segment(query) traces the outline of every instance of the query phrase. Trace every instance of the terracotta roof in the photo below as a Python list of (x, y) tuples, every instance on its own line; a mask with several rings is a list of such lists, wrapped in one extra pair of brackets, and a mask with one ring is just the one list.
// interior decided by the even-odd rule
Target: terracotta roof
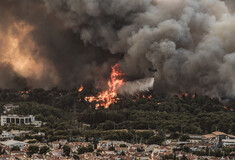
[(226, 135), (231, 138), (235, 138), (235, 136), (233, 135)]
[(213, 134), (207, 134), (202, 136), (205, 137), (207, 139), (211, 138), (215, 138), (217, 136)]
[(227, 133), (221, 132), (215, 131), (217, 132), (213, 132), (211, 133), (217, 136), (220, 135), (228, 135), (226, 134)]

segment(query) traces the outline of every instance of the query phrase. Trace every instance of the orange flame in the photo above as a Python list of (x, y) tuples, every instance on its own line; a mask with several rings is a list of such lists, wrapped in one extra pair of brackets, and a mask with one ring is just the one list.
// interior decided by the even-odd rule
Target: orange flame
[[(143, 95), (142, 94), (142, 98), (145, 99), (151, 99), (152, 97), (152, 95), (147, 96)], [(139, 96), (138, 93), (137, 96)], [(139, 97), (138, 98), (139, 100)]]
[(29, 90), (23, 91), (19, 91), (20, 94), (29, 94), (31, 92), (30, 88)]
[(80, 87), (78, 90), (78, 92), (82, 92), (84, 87), (83, 87), (82, 83)]
[(182, 99), (184, 95), (185, 98), (187, 98), (189, 94), (187, 93), (181, 93), (183, 94), (178, 94), (178, 98), (181, 99)]
[(118, 98), (117, 97), (117, 92), (118, 88), (119, 88), (124, 84), (123, 79), (119, 79), (117, 78), (124, 74), (120, 72), (118, 68), (118, 64), (114, 64), (116, 65), (112, 66), (112, 72), (110, 78), (110, 80), (108, 82), (108, 86), (109, 88), (105, 91), (101, 92), (97, 97), (93, 96), (89, 97), (85, 97), (85, 101), (91, 102), (90, 103), (94, 101), (97, 102), (96, 107), (97, 110), (100, 106), (104, 106), (106, 109), (109, 108), (110, 105), (117, 102)]

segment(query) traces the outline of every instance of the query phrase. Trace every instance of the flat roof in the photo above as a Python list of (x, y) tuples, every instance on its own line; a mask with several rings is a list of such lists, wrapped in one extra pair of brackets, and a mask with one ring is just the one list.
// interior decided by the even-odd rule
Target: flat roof
[(27, 143), (21, 141), (11, 140), (7, 140), (9, 141), (4, 141), (0, 142), (0, 144), (2, 144), (8, 146), (12, 146), (17, 145), (15, 146), (20, 145), (26, 145)]
[(2, 117), (6, 116), (4, 117), (36, 117), (32, 115), (1, 115)]

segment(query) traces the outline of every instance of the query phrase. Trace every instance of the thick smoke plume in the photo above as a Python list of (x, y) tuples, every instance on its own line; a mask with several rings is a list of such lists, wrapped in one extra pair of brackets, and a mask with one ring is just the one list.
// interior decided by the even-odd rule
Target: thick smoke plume
[(46, 89), (57, 86), (67, 88), (76, 87), (86, 82), (88, 83), (94, 84), (94, 77), (100, 79), (108, 75), (110, 70), (110, 65), (117, 61), (116, 59), (120, 55), (111, 55), (109, 52), (90, 44), (85, 45), (78, 35), (74, 33), (72, 29), (64, 26), (64, 21), (60, 19), (53, 13), (49, 13), (43, 1), (36, 1), (22, 0), (18, 1), (12, 0), (0, 0), (0, 12), (1, 16), (0, 21), (0, 77), (0, 88), (5, 88), (42, 87)]
[[(155, 79), (154, 90), (157, 93), (173, 93), (184, 92), (195, 93), (214, 96), (224, 96), (235, 97), (235, 45), (233, 44), (235, 40), (235, 25), (234, 2), (231, 0), (221, 1), (223, 0), (63, 0), (23, 1), (3, 0), (0, 3), (0, 12), (3, 18), (0, 21), (0, 31), (6, 34), (13, 24), (23, 22), (26, 26), (30, 26), (31, 30), (24, 36), (31, 39), (31, 49), (27, 50), (28, 54), (20, 53), (31, 57), (30, 62), (39, 68), (39, 72), (36, 77), (34, 70), (25, 68), (20, 71), (15, 69), (14, 65), (14, 61), (5, 61), (0, 65), (9, 69), (9, 75), (4, 76), (10, 78), (10, 81), (2, 80), (1, 86), (12, 86), (18, 83), (35, 86), (49, 87), (57, 85), (69, 87), (78, 85), (83, 82), (90, 82), (94, 80), (98, 82), (109, 73), (109, 68), (111, 64), (118, 62), (122, 69), (131, 80), (146, 78), (154, 75)], [(22, 39), (19, 48), (24, 50), (26, 42)], [(1, 39), (0, 46), (4, 45), (4, 40)], [(154, 73), (149, 68), (159, 71)], [(3, 56), (6, 53), (1, 50)], [(27, 74), (23, 71), (27, 70)], [(6, 85), (4, 83), (11, 83)]]

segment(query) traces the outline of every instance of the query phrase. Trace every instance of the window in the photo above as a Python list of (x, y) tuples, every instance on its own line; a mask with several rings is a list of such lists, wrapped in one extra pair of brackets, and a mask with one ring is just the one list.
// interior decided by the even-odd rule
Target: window
[(25, 123), (28, 123), (28, 118), (25, 118)]
[(24, 119), (20, 119), (20, 123), (23, 124), (24, 124)]
[(10, 118), (7, 118), (7, 123), (10, 123)]
[(19, 118), (16, 118), (16, 124), (19, 124)]
[(15, 123), (15, 118), (11, 118), (11, 123)]

